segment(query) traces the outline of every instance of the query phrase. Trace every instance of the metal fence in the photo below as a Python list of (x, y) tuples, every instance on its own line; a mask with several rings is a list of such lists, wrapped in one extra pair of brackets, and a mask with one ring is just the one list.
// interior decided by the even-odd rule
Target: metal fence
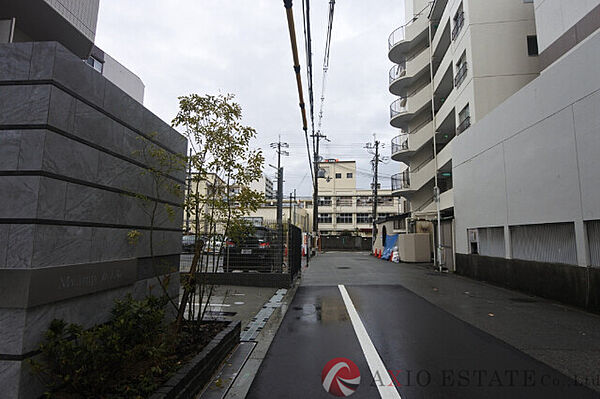
[(184, 236), (184, 250), (180, 258), (180, 272), (189, 274), (194, 263), (195, 272), (201, 275), (204, 280), (217, 284), (268, 286), (284, 287), (289, 286), (291, 282), (299, 273), (302, 265), (302, 233), (299, 227), (286, 222), (282, 227), (282, 232), (278, 231), (276, 224), (267, 224), (275, 228), (257, 225), (252, 233), (240, 239), (235, 240), (219, 235), (208, 237), (200, 235), (196, 236), (198, 243), (192, 246), (186, 245)]
[(320, 235), (321, 244), (321, 248), (323, 251), (332, 250), (352, 250), (361, 251), (366, 250), (371, 251), (371, 237), (354, 236), (350, 236)]

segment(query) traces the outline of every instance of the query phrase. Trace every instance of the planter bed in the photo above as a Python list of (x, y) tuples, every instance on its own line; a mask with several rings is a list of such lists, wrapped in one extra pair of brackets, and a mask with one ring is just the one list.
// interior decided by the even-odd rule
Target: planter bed
[(150, 397), (151, 399), (192, 398), (209, 382), (212, 376), (226, 357), (235, 347), (239, 343), (241, 327), (239, 321), (232, 322), (215, 322), (218, 323), (225, 323), (226, 327), (220, 332), (195, 356), (184, 365), (164, 384)]

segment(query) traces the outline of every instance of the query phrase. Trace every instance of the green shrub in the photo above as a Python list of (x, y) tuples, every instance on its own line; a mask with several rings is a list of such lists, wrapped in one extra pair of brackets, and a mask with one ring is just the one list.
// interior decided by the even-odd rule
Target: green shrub
[(51, 398), (56, 391), (71, 397), (118, 397), (131, 398), (146, 397), (150, 393), (157, 389), (169, 366), (174, 363), (174, 338), (170, 339), (164, 319), (164, 308), (167, 302), (166, 298), (149, 297), (140, 301), (135, 300), (129, 295), (124, 299), (116, 302), (109, 322), (86, 331), (78, 324), (68, 324), (61, 320), (53, 320), (40, 347), (42, 355), (41, 361), (31, 361), (34, 373), (40, 376), (49, 390), (46, 396)]

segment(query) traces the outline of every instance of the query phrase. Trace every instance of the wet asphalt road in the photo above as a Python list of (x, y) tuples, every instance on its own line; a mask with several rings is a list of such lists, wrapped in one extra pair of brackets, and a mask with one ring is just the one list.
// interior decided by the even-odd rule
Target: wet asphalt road
[(250, 389), (246, 398), (333, 398), (321, 385), (321, 373), (325, 364), (333, 358), (342, 357), (352, 360), (360, 369), (361, 381), (352, 398), (381, 398), (377, 385), (384, 379), (373, 376), (338, 286), (343, 283), (371, 341), (389, 374), (387, 381), (393, 382), (400, 398), (599, 398), (598, 394), (588, 388), (575, 384), (573, 380), (507, 344), (461, 320), (404, 288), (399, 281), (394, 281), (381, 266), (381, 262), (363, 254), (340, 253), (320, 255), (304, 274), (304, 278)]

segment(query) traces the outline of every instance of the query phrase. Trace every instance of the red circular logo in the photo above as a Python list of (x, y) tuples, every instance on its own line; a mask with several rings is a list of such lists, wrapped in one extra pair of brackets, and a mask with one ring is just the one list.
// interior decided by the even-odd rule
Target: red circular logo
[(345, 397), (349, 396), (355, 392), (360, 382), (360, 372), (358, 367), (349, 359), (339, 357), (331, 360), (323, 368), (321, 377), (323, 388), (329, 393), (338, 397)]

